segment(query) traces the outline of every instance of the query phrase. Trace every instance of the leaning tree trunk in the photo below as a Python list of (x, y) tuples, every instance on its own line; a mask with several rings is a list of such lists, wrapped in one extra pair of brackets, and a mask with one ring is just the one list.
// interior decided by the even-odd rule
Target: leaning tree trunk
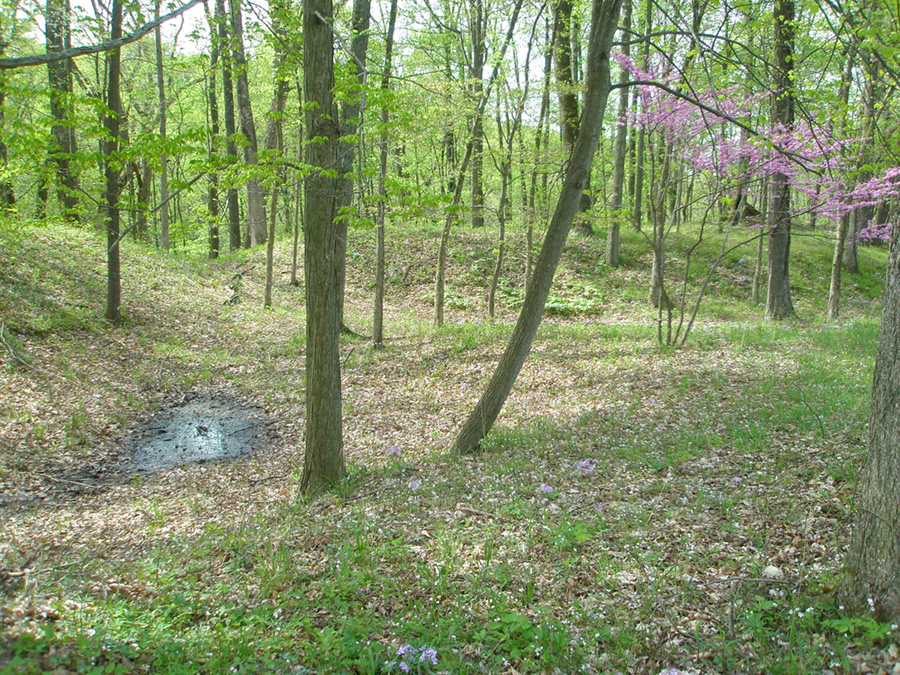
[[(122, 108), (120, 92), (120, 48), (116, 48), (107, 53), (107, 113), (104, 118), (104, 124), (107, 134), (104, 144), (104, 170), (106, 182), (104, 197), (107, 219), (107, 294), (106, 319), (116, 323), (120, 317), (121, 294), (119, 242), (120, 234), (120, 216), (119, 201), (121, 188), (119, 182), (120, 171), (118, 154)], [(121, 37), (123, 8), (121, 0), (113, 0), (110, 39), (115, 41)]]
[(853, 612), (872, 615), (878, 621), (895, 624), (900, 618), (900, 490), (900, 228), (893, 228), (884, 295), (880, 336), (876, 359), (869, 426), (868, 453), (862, 476), (853, 536), (845, 567), (847, 576), (842, 592), (845, 604)]
[(610, 52), (617, 24), (621, 0), (593, 0), (592, 20), (586, 69), (585, 105), (578, 136), (566, 170), (564, 183), (513, 334), (484, 393), (467, 419), (455, 441), (454, 450), (467, 453), (478, 446), (497, 418), (528, 355), (541, 320), (554, 275), (584, 190), (598, 141), (610, 88)]
[[(791, 297), (789, 277), (789, 267), (791, 228), (791, 216), (790, 185), (788, 176), (782, 173), (776, 173), (771, 177), (770, 190), (771, 199), (770, 214), (771, 230), (769, 236), (767, 297), (765, 319), (780, 319), (794, 314)], [(775, 40), (775, 67), (773, 75), (776, 93), (774, 107), (774, 121), (785, 130), (792, 129), (794, 118), (793, 68), (794, 22), (795, 11), (794, 0), (776, 0), (774, 12)]]
[(306, 181), (306, 219), (304, 227), (306, 296), (306, 423), (305, 456), (300, 490), (308, 494), (322, 491), (339, 481), (346, 473), (342, 441), (342, 407), (339, 350), (340, 319), (339, 310), (340, 271), (335, 261), (338, 179), (330, 172), (321, 169), (335, 166), (338, 159), (339, 130), (333, 96), (334, 83), (333, 36), (331, 30), (333, 11), (331, 0), (305, 0), (303, 22), (304, 87), (309, 105), (306, 115), (307, 140), (317, 139), (307, 145), (307, 164), (318, 168)]

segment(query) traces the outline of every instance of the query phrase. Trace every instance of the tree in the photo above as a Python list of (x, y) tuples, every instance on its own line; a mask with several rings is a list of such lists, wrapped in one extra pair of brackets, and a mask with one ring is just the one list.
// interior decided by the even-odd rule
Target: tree
[[(157, 26), (155, 33), (156, 77), (158, 97), (158, 124), (160, 138), (165, 145), (167, 136), (167, 105), (163, 64), (162, 35), (161, 27)], [(169, 251), (169, 221), (168, 176), (168, 158), (165, 150), (160, 157), (161, 167), (159, 180), (160, 204), (160, 246), (165, 251)], [(158, 21), (160, 15), (160, 0), (157, 0), (155, 6), (155, 17)]]
[(301, 490), (308, 494), (322, 491), (340, 480), (346, 473), (342, 441), (341, 380), (338, 343), (340, 330), (340, 270), (335, 257), (337, 230), (336, 226), (338, 178), (336, 172), (340, 131), (333, 94), (334, 82), (334, 55), (331, 25), (333, 12), (331, 0), (305, 0), (303, 22), (304, 87), (307, 103), (306, 125), (308, 137), (307, 163), (316, 168), (306, 183), (306, 220), (304, 228), (306, 295), (306, 438)]
[[(768, 278), (765, 317), (769, 319), (781, 319), (792, 315), (794, 311), (791, 299), (789, 272), (791, 229), (791, 189), (789, 175), (777, 171), (770, 179), (770, 195), (771, 203), (769, 211), (770, 223), (768, 254)], [(795, 6), (793, 0), (776, 0), (774, 10), (775, 51), (774, 78), (774, 123), (785, 130), (790, 130), (794, 122), (794, 67), (793, 63)]]
[[(78, 203), (77, 196), (78, 182), (72, 166), (72, 158), (77, 150), (75, 132), (71, 118), (72, 74), (72, 59), (65, 59), (47, 64), (50, 89), (50, 111), (53, 121), (51, 132), (54, 140), (50, 154), (50, 163), (55, 169), (58, 198), (66, 216), (71, 218)], [(71, 46), (70, 8), (68, 0), (47, 0), (45, 8), (45, 28), (47, 53), (61, 52)]]
[(846, 559), (846, 581), (842, 590), (847, 606), (858, 612), (873, 612), (877, 621), (896, 622), (900, 617), (900, 227), (893, 227), (883, 302), (882, 319), (876, 359), (869, 426), (868, 452), (860, 489), (852, 543)]
[(564, 183), (527, 291), (523, 306), (512, 336), (487, 387), (456, 438), (454, 449), (459, 452), (468, 452), (475, 448), (489, 431), (500, 412), (529, 353), (540, 323), (558, 263), (587, 182), (593, 157), (598, 145), (601, 128), (610, 89), (610, 52), (622, 0), (592, 0), (592, 17), (585, 77), (585, 106), (577, 138), (565, 172)]
[[(106, 319), (112, 322), (119, 321), (121, 300), (119, 243), (120, 235), (120, 212), (119, 201), (121, 188), (119, 182), (120, 171), (118, 154), (122, 108), (120, 92), (120, 77), (121, 71), (120, 48), (116, 47), (107, 54), (107, 112), (103, 121), (107, 132), (107, 138), (104, 144), (104, 168), (106, 183), (104, 197), (106, 213), (107, 245), (107, 294)], [(115, 40), (121, 37), (123, 8), (120, 0), (113, 0), (110, 38)]]
[[(234, 111), (233, 60), (225, 8), (225, 0), (216, 0), (215, 11), (215, 19), (217, 24), (220, 55), (222, 61), (224, 118), (226, 135), (226, 156), (230, 166), (237, 162), (237, 156), (234, 138), (236, 131), (236, 123)], [(230, 185), (226, 195), (229, 225), (229, 250), (233, 251), (241, 248), (241, 236), (239, 202), (238, 193), (234, 186)]]
[[(244, 149), (245, 164), (254, 168), (258, 161), (258, 145), (255, 122), (252, 110), (245, 52), (243, 38), (243, 21), (240, 0), (230, 0), (232, 39), (232, 62), (236, 76), (236, 100), (241, 130), (245, 138)], [(254, 171), (247, 181), (247, 202), (246, 209), (248, 226), (244, 241), (252, 247), (266, 242), (266, 219), (265, 194), (259, 177)]]
[(393, 40), (397, 13), (397, 0), (391, 0), (388, 26), (385, 38), (385, 64), (380, 87), (383, 98), (381, 116), (381, 128), (379, 149), (378, 199), (376, 221), (376, 234), (377, 240), (375, 290), (373, 321), (373, 347), (378, 348), (383, 347), (383, 320), (385, 261), (385, 226), (387, 191), (386, 186), (388, 151), (388, 128), (390, 121), (390, 113), (388, 103), (392, 70)]
[[(614, 161), (613, 182), (609, 218), (609, 226), (605, 252), (605, 263), (613, 268), (619, 266), (619, 232), (625, 182), (625, 168), (627, 133), (627, 109), (629, 90), (624, 85), (627, 80), (627, 71), (623, 68), (621, 72), (619, 83), (620, 87), (614, 153)], [(632, 0), (624, 0), (622, 33), (624, 42), (622, 52), (627, 58), (630, 54), (630, 41), (632, 9)]]

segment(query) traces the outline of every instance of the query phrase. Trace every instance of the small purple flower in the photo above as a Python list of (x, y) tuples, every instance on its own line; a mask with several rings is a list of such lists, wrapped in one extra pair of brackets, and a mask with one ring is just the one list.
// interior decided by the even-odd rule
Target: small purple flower
[(655, 405), (659, 403), (659, 400), (653, 397), (649, 397), (647, 400), (647, 404)]
[(541, 500), (541, 504), (544, 505), (545, 505), (550, 502), (549, 501), (547, 498), (542, 498)]
[(403, 657), (409, 654), (413, 654), (416, 650), (411, 644), (405, 644), (398, 648), (396, 652), (396, 656)]
[(554, 491), (553, 487), (545, 483), (542, 483), (540, 487), (540, 491), (544, 493), (549, 493)]
[(410, 666), (405, 662), (400, 661), (399, 665), (400, 669), (407, 674), (410, 670)]
[(737, 484), (742, 483), (743, 479), (741, 477), (737, 476), (731, 479), (732, 483), (733, 483)]
[(592, 473), (595, 469), (598, 463), (596, 459), (587, 459), (576, 462), (576, 469), (586, 474)]
[(422, 650), (419, 660), (421, 662), (429, 661), (433, 665), (437, 665), (437, 653), (435, 649), (431, 648), (427, 648)]
[(415, 491), (421, 487), (421, 482), (418, 480), (413, 480), (409, 482), (408, 486), (411, 490)]
[(392, 456), (398, 457), (402, 454), (402, 450), (399, 445), (394, 445), (387, 449), (387, 455)]

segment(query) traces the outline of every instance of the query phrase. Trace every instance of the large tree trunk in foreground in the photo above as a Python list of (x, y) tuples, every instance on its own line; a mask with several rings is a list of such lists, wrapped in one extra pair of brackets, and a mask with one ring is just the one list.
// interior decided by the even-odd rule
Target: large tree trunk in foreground
[(862, 478), (852, 543), (846, 559), (847, 578), (843, 590), (845, 604), (854, 612), (867, 614), (871, 611), (876, 620), (892, 624), (900, 619), (900, 228), (895, 227), (892, 232), (891, 247), (885, 286), (880, 336), (876, 360), (869, 427), (868, 454)]
[[(769, 236), (767, 297), (765, 319), (779, 319), (791, 316), (794, 312), (790, 293), (789, 268), (791, 229), (790, 185), (788, 176), (782, 173), (772, 175), (770, 185), (771, 205), (770, 209), (771, 229)], [(794, 0), (776, 0), (774, 14), (775, 36), (775, 68), (773, 73), (775, 89), (774, 120), (784, 129), (788, 130), (793, 126), (794, 118), (793, 71), (794, 19)]]
[(561, 194), (549, 226), (519, 318), (509, 343), (485, 391), (466, 421), (455, 442), (454, 449), (460, 452), (472, 451), (489, 431), (500, 412), (528, 355), (541, 320), (554, 275), (585, 186), (597, 146), (610, 87), (610, 70), (609, 55), (617, 25), (621, 0), (593, 0), (592, 21), (587, 62), (585, 104), (579, 132), (566, 172)]
[[(340, 270), (335, 259), (338, 179), (319, 169), (306, 180), (306, 220), (304, 229), (306, 296), (306, 424), (305, 455), (301, 489), (304, 493), (314, 493), (329, 488), (346, 474), (342, 442), (341, 378), (339, 356), (340, 308)], [(330, 22), (333, 15), (332, 0), (305, 0), (303, 22), (304, 86), (309, 106), (306, 117), (308, 140), (317, 139), (307, 145), (307, 163), (315, 167), (334, 167), (338, 159), (339, 131), (333, 97), (334, 80), (333, 39)]]

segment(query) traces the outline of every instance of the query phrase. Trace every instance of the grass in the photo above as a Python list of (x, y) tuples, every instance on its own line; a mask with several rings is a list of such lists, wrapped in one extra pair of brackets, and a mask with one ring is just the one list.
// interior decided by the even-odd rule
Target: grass
[[(433, 233), (408, 228), (394, 244), (388, 347), (375, 353), (360, 339), (342, 338), (349, 477), (332, 493), (310, 501), (296, 497), (302, 436), (303, 294), (283, 283), (276, 287), (276, 312), (261, 311), (260, 251), (242, 252), (216, 261), (158, 256), (131, 244), (125, 247), (127, 322), (114, 329), (101, 322), (101, 241), (87, 232), (55, 226), (21, 230), (5, 240), (19, 264), (0, 251), (3, 318), (35, 365), (66, 380), (50, 397), (39, 375), (4, 363), (1, 383), (14, 396), (0, 408), (0, 431), (20, 449), (0, 466), (0, 480), (41, 493), (40, 473), (71, 480), (58, 466), (96, 464), (110, 454), (130, 423), (162, 404), (162, 396), (192, 388), (231, 388), (269, 408), (280, 437), (269, 455), (226, 465), (186, 467), (81, 495), (58, 482), (55, 509), (34, 496), (4, 520), (0, 570), (36, 569), (38, 593), (20, 599), (21, 583), (4, 580), (8, 658), (0, 672), (167, 673), (504, 673), (652, 673), (664, 670), (758, 673), (846, 672), (898, 635), (867, 617), (843, 616), (830, 593), (839, 582), (864, 438), (875, 344), (883, 251), (861, 249), (862, 272), (846, 288), (847, 317), (838, 324), (823, 322), (821, 268), (828, 242), (797, 237), (793, 277), (801, 316), (795, 321), (764, 324), (747, 296), (747, 252), (731, 252), (685, 349), (658, 346), (653, 312), (644, 307), (650, 258), (642, 236), (623, 232), (623, 269), (601, 266), (603, 239), (572, 238), (553, 293), (558, 309), (549, 315), (503, 416), (476, 456), (448, 455), (452, 433), (479, 393), (508, 337), (520, 297), (523, 270), (510, 268), (496, 322), (485, 319), (484, 284), (490, 272), (491, 232), (458, 232), (448, 276), (454, 296), (444, 328), (431, 327), (428, 265)], [(366, 326), (372, 234), (357, 230), (348, 283), (348, 321)], [(240, 305), (224, 306), (231, 274), (249, 266)], [(669, 241), (673, 280), (691, 240), (688, 230)], [(698, 269), (718, 255), (713, 241), (698, 250)], [(784, 578), (768, 579), (763, 571), (774, 564)]]

